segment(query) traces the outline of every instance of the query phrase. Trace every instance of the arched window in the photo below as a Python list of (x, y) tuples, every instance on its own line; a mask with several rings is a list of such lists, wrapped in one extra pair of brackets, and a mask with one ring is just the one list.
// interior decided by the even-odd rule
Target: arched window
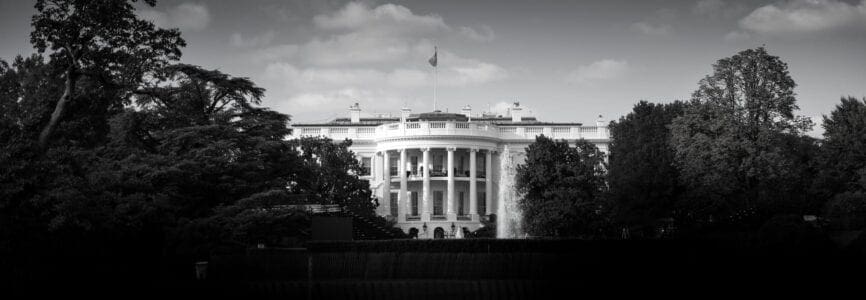
[(445, 232), (443, 228), (439, 227), (437, 227), (434, 231), (434, 239), (444, 239), (445, 235)]

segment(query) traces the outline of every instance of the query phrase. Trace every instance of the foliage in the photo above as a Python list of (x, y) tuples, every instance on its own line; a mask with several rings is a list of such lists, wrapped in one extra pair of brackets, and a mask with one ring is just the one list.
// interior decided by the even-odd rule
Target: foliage
[[(59, 97), (49, 120), (40, 133), (39, 146), (45, 149), (62, 119), (71, 120), (68, 104), (79, 101), (89, 101), (97, 111), (115, 107), (128, 103), (127, 96), (140, 82), (143, 74), (166, 65), (169, 61), (178, 60), (185, 42), (176, 29), (168, 30), (156, 28), (151, 22), (139, 19), (134, 12), (133, 0), (103, 0), (99, 1), (79, 0), (37, 0), (35, 6), (37, 13), (32, 19), (31, 42), (40, 53), (49, 52), (52, 63), (58, 70), (62, 70), (63, 92)], [(96, 101), (87, 96), (90, 90), (110, 94), (109, 98)], [(155, 6), (155, 0), (146, 0), (146, 5)], [(79, 81), (82, 77), (90, 79), (85, 85)]]
[(597, 236), (604, 219), (601, 214), (604, 208), (600, 197), (606, 188), (604, 155), (590, 142), (580, 139), (573, 148), (564, 140), (556, 141), (540, 135), (526, 150), (526, 163), (517, 166), (516, 190), (523, 196), (518, 203), (523, 214), (523, 228), (529, 234), (535, 236)]
[(815, 187), (823, 197), (829, 198), (836, 194), (845, 192), (866, 191), (866, 98), (859, 100), (852, 97), (847, 97), (842, 99), (829, 116), (824, 116), (823, 126), (825, 130), (818, 162), (820, 172), (816, 177)]
[(185, 64), (176, 64), (160, 69), (152, 74), (150, 80), (144, 81), (144, 86), (134, 91), (138, 105), (155, 109), (165, 120), (170, 126), (187, 126), (226, 122), (232, 118), (234, 114), (249, 108), (254, 104), (260, 104), (265, 89), (256, 86), (253, 82), (246, 78), (233, 77), (216, 70), (207, 70), (197, 66)]
[(496, 226), (496, 214), (490, 214), (489, 219), (483, 218), (481, 219), (482, 227), (479, 228), (467, 235), (466, 238), (496, 238), (497, 231)]
[[(184, 44), (176, 30), (163, 30), (136, 18), (129, 1), (38, 1), (32, 43), (48, 56), (16, 57), (11, 64), (0, 60), (0, 203), (0, 251), (4, 256), (109, 253), (139, 253), (141, 257), (180, 256), (208, 257), (211, 253), (257, 243), (284, 244), (286, 236), (304, 240), (309, 234), (309, 216), (284, 205), (303, 203), (339, 203), (365, 215), (373, 214), (369, 186), (355, 175), (360, 169), (347, 141), (336, 143), (322, 138), (287, 142), (289, 116), (259, 106), (265, 91), (248, 79), (192, 65), (168, 65), (169, 61), (177, 59)], [(51, 143), (40, 142), (47, 127)]]
[(365, 217), (371, 217), (375, 215), (375, 208), (368, 182), (359, 179), (358, 174), (361, 174), (362, 168), (354, 153), (348, 150), (352, 140), (345, 140), (337, 143), (327, 138), (304, 137), (288, 142), (299, 151), (302, 167), (298, 176), (288, 183), (290, 192), (308, 195), (315, 203), (330, 204), (340, 204)]
[[(742, 51), (731, 57), (722, 59), (713, 65), (714, 73), (703, 79), (683, 115), (673, 120), (671, 144), (675, 152), (675, 159), (683, 180), (690, 188), (691, 200), (687, 209), (691, 217), (698, 220), (745, 223), (753, 219), (759, 225), (766, 216), (790, 210), (777, 206), (791, 195), (805, 194), (802, 175), (808, 166), (797, 161), (805, 154), (801, 151), (809, 148), (809, 140), (802, 138), (802, 133), (811, 127), (810, 119), (793, 115), (796, 109), (793, 79), (788, 74), (787, 65), (777, 57), (768, 54), (763, 47)], [(805, 148), (798, 146), (806, 143)]]
[(610, 168), (608, 177), (610, 188), (611, 201), (615, 201), (617, 219), (626, 225), (649, 228), (659, 219), (673, 217), (676, 203), (684, 189), (679, 179), (680, 175), (674, 161), (674, 152), (669, 143), (671, 135), (669, 127), (673, 119), (683, 114), (685, 103), (678, 101), (668, 104), (655, 104), (640, 100), (634, 107), (631, 113), (610, 124), (611, 141), (610, 146)]
[(860, 230), (866, 228), (866, 192), (859, 191), (857, 192), (847, 192), (838, 194), (831, 199), (826, 205), (824, 216), (829, 221), (831, 228), (841, 230)]

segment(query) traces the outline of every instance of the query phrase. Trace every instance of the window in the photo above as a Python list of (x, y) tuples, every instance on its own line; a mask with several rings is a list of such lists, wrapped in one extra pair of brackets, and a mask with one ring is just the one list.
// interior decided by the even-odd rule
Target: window
[(443, 192), (441, 191), (434, 191), (433, 194), (434, 198), (433, 205), (433, 214), (436, 215), (444, 215), (443, 210)]
[(411, 197), (411, 215), (413, 216), (417, 216), (419, 215), (418, 208), (418, 193), (416, 192), (407, 192), (411, 194), (410, 199)]
[(393, 192), (389, 194), (390, 211), (390, 215), (396, 217), (398, 214), (398, 194)]
[(390, 172), (390, 176), (397, 176), (398, 174), (398, 161), (395, 159), (390, 159), (389, 161), (390, 167), (389, 165)]
[(458, 193), (458, 200), (457, 204), (458, 208), (458, 215), (464, 215), (466, 214), (465, 210), (464, 197), (464, 191), (463, 193), (462, 191)]
[(486, 192), (478, 192), (478, 199), (477, 197), (478, 203), (478, 214), (481, 215), (486, 215)]
[(418, 175), (417, 171), (418, 169), (418, 157), (416, 156), (411, 156), (410, 162), (411, 160), (411, 167), (410, 165), (408, 172), (409, 170), (412, 174), (413, 175)]
[(435, 155), (433, 165), (431, 170), (433, 171), (440, 172), (443, 170), (443, 156), (441, 155)]
[(371, 165), (372, 167), (371, 157), (362, 157), (361, 162), (361, 166), (362, 170), (360, 176), (367, 176), (371, 175)]

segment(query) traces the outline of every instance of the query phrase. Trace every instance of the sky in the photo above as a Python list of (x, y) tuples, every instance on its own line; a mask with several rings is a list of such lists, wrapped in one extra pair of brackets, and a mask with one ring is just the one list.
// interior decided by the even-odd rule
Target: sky
[[(397, 113), (404, 105), (419, 113), (433, 110), (434, 68), (427, 62), (438, 46), (438, 58), (436, 96), (439, 110), (455, 112), (469, 104), (475, 112), (488, 111), (501, 114), (516, 100), (541, 121), (594, 123), (600, 114), (607, 121), (626, 115), (639, 100), (663, 103), (689, 99), (700, 79), (712, 73), (712, 63), (746, 49), (762, 46), (786, 62), (795, 83), (800, 115), (811, 117), (816, 124), (810, 135), (821, 135), (821, 116), (831, 112), (842, 96), (866, 97), (866, 0), (791, 0), (787, 1), (679, 0), (610, 1), (340, 1), (320, 0), (202, 1), (162, 0), (154, 7), (139, 5), (138, 14), (162, 27), (180, 28), (188, 44), (181, 61), (251, 79), (267, 91), (262, 105), (291, 115), (294, 122), (321, 122), (348, 115), (347, 108), (357, 102), (366, 114)], [(29, 42), (30, 18), (35, 11), (31, 1), (0, 0), (0, 58), (7, 60), (35, 52)]]

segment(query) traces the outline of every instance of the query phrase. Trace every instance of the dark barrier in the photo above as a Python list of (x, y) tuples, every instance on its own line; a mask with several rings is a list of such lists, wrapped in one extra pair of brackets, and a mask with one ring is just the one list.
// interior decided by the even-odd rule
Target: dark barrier
[(569, 292), (576, 288), (592, 290), (615, 290), (625, 288), (652, 289), (751, 289), (768, 290), (791, 287), (816, 288), (831, 285), (856, 286), (862, 275), (848, 275), (864, 266), (833, 248), (816, 245), (794, 249), (765, 249), (754, 243), (718, 241), (596, 241), (574, 240), (395, 240), (391, 241), (323, 242), (309, 243), (307, 251), (275, 249), (252, 250), (245, 256), (214, 258), (215, 278), (227, 282), (242, 282), (240, 293), (279, 297), (286, 296), (334, 299), (421, 299), (447, 298), (526, 299), (534, 296)]

